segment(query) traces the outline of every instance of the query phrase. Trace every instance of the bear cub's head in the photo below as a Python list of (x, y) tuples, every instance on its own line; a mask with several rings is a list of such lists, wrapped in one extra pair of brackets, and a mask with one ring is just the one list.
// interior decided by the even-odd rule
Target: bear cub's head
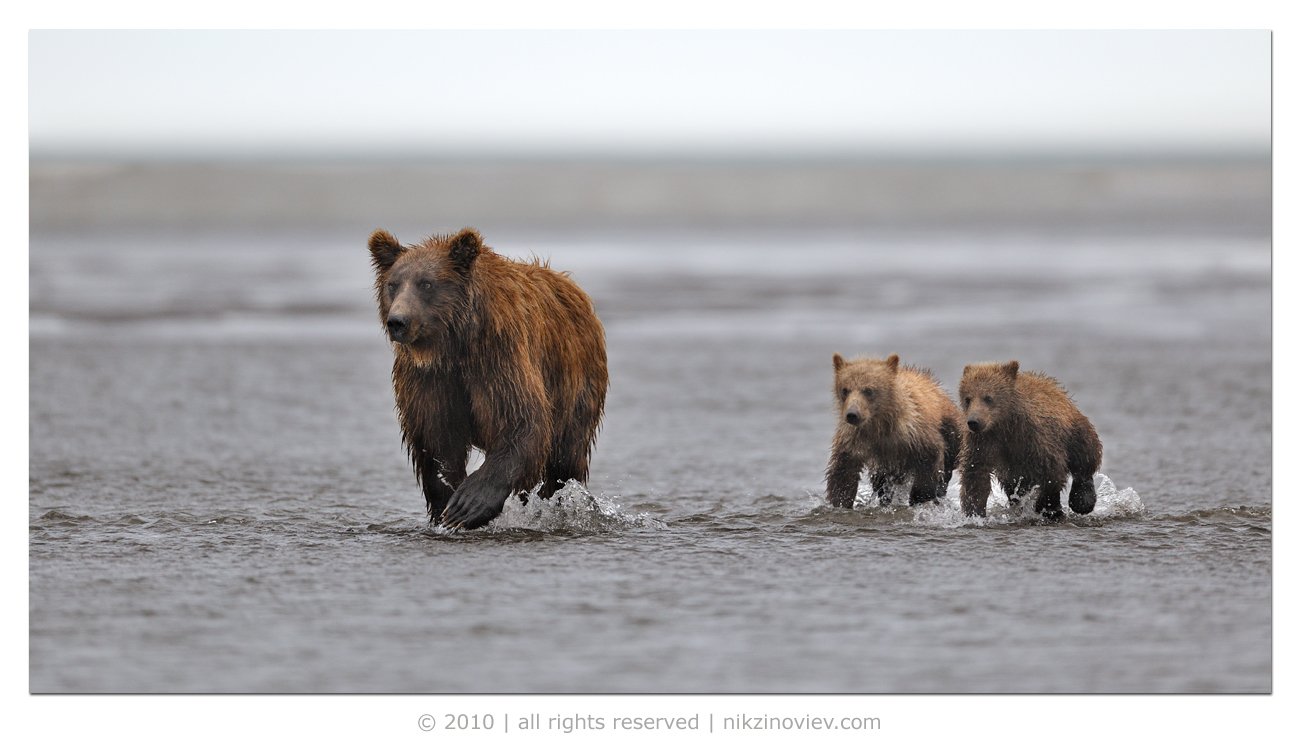
[(1019, 361), (1012, 360), (1006, 363), (988, 363), (967, 365), (964, 370), (959, 389), (959, 396), (969, 430), (976, 434), (989, 431), (1001, 422), (1015, 398), (1017, 377), (1019, 370)]
[(862, 359), (846, 360), (838, 353), (834, 353), (833, 360), (835, 375), (835, 393), (842, 421), (855, 428), (863, 428), (881, 420), (889, 418), (893, 413), (896, 375), (898, 374), (900, 357), (894, 353), (885, 359)]
[(376, 293), (381, 320), (392, 342), (413, 352), (421, 352), (428, 356), (439, 348), (468, 317), (468, 287), (475, 261), (485, 249), (480, 234), (470, 227), (452, 235), (431, 236), (417, 245), (403, 246), (392, 234), (379, 229), (370, 236), (368, 245), (376, 277)]

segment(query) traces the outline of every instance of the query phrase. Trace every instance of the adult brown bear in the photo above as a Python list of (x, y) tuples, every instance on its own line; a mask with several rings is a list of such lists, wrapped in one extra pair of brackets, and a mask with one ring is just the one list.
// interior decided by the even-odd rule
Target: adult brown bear
[[(475, 229), (466, 228), (455, 234), (433, 236), (407, 247), (381, 229), (369, 237), (379, 312), (394, 349), (393, 384), (404, 441), (425, 496), (430, 519), (453, 528), (481, 528), (499, 514), (510, 494), (529, 491), (541, 482), (540, 495), (548, 498), (568, 480), (587, 481), (589, 458), (602, 415), (608, 380), (604, 333), (589, 297), (565, 274), (553, 271), (544, 262), (519, 263), (492, 252)], [(466, 464), (471, 446), (485, 453), (483, 465), (468, 477)]]

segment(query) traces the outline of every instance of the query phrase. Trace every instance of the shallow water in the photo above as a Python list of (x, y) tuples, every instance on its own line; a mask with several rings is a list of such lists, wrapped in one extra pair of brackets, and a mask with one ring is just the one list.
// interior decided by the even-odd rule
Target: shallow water
[[(547, 255), (591, 292), (607, 329), (612, 383), (590, 484), (508, 511), (486, 530), (455, 535), (423, 524), (423, 503), (401, 449), (388, 378), (390, 356), (372, 310), (362, 227), (355, 236), (34, 233), (31, 247), (30, 686), (34, 692), (679, 692), (1254, 692), (1271, 690), (1271, 361), (1268, 239), (1237, 235), (1005, 233), (715, 232), (577, 234), (488, 233), (488, 241), (510, 256)], [(831, 352), (889, 354), (931, 367), (950, 389), (967, 361), (1012, 358), (1064, 381), (1106, 445), (1096, 512), (1052, 526), (995, 498), (989, 520), (966, 520), (955, 510), (956, 482), (941, 506), (880, 509), (864, 485), (858, 509), (829, 509), (820, 496), (832, 428)]]

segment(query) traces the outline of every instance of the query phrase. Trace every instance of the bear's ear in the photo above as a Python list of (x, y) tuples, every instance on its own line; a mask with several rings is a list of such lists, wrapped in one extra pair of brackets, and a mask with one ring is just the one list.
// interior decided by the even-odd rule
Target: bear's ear
[(968, 364), (964, 366), (963, 373), (963, 378), (967, 376), (971, 371), (974, 366), (972, 364)]
[(842, 369), (845, 363), (844, 359), (840, 353), (836, 352), (833, 356), (833, 362), (834, 370), (837, 372)]
[(371, 256), (372, 264), (376, 272), (383, 272), (389, 269), (405, 249), (393, 235), (383, 230), (376, 230), (369, 238), (368, 245)]
[(895, 353), (890, 355), (885, 362), (892, 372), (897, 373), (899, 367), (900, 359), (899, 355)]
[(473, 228), (464, 228), (452, 238), (449, 244), (449, 256), (453, 263), (463, 269), (468, 269), (473, 263), (482, 249), (482, 239), (479, 233)]
[(1017, 377), (1019, 368), (1019, 362), (1016, 360), (1011, 360), (1003, 365), (1002, 369), (1005, 375), (1014, 380)]

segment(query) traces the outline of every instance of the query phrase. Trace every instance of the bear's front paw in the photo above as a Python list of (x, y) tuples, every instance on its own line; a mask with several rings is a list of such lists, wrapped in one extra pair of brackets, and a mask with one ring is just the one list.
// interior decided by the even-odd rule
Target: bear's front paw
[(440, 519), (441, 523), (447, 527), (468, 530), (484, 526), (501, 513), (510, 489), (485, 482), (474, 483), (472, 479), (467, 481), (454, 493)]

